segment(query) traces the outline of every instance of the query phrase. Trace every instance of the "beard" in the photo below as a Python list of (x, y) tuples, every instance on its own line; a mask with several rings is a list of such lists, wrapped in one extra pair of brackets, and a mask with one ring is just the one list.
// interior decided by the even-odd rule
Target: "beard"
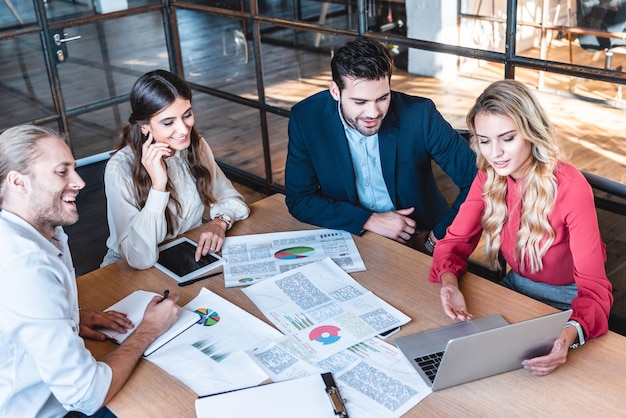
[(377, 125), (372, 127), (368, 127), (364, 126), (359, 123), (359, 118), (354, 119), (347, 115), (342, 104), (340, 107), (343, 117), (346, 122), (351, 128), (356, 129), (360, 133), (365, 136), (371, 136), (377, 134), (379, 131), (382, 123), (383, 117), (379, 115), (376, 119), (378, 121)]
[(32, 204), (36, 214), (36, 221), (38, 225), (53, 229), (59, 226), (64, 226), (71, 225), (77, 222), (79, 217), (76, 207), (64, 202), (62, 198), (62, 193), (54, 193), (42, 190), (38, 193), (35, 193), (32, 200)]

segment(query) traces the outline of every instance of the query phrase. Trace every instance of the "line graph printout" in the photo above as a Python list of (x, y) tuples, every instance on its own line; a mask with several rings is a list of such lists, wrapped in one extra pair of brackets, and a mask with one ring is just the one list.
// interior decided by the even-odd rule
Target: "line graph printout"
[(244, 293), (252, 300), (265, 316), (295, 344), (307, 356), (317, 360), (321, 360), (383, 332), (407, 323), (410, 318), (362, 286), (337, 265), (329, 257), (325, 259), (290, 270), (243, 289)]
[(225, 287), (230, 287), (250, 285), (262, 280), (309, 263), (321, 260), (328, 257), (347, 272), (353, 272), (366, 270), (363, 260), (355, 244), (351, 234), (345, 231), (328, 229), (308, 230), (280, 232), (226, 237), (222, 249), (222, 256), (226, 261), (224, 268)]

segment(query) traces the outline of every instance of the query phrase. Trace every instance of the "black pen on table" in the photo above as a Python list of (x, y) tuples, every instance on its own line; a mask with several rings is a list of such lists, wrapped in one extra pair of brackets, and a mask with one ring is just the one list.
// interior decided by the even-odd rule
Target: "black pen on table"
[(164, 293), (163, 297), (161, 301), (159, 301), (159, 303), (168, 298), (169, 296), (169, 290), (166, 289), (164, 292)]
[(209, 278), (214, 277), (223, 273), (224, 272), (218, 272), (214, 273), (202, 276), (192, 279), (182, 282), (178, 282), (178, 286), (186, 286), (196, 282), (202, 280)]

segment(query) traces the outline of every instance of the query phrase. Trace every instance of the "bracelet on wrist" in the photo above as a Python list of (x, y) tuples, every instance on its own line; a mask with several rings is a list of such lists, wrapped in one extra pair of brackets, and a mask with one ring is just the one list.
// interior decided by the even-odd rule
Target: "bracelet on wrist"
[(427, 250), (431, 253), (433, 253), (436, 245), (436, 243), (431, 239), (430, 234), (430, 232), (427, 236), (427, 237), (424, 244)]
[(566, 323), (565, 328), (569, 327), (573, 327), (576, 329), (577, 333), (577, 337), (572, 345), (570, 345), (570, 348), (577, 348), (585, 344), (585, 338), (584, 331), (578, 321), (572, 320), (570, 320)]
[(229, 217), (229, 216), (222, 213), (218, 214), (212, 219), (217, 220), (219, 220), (225, 223), (226, 225), (226, 230), (229, 230), (232, 226), (233, 223), (232, 218)]

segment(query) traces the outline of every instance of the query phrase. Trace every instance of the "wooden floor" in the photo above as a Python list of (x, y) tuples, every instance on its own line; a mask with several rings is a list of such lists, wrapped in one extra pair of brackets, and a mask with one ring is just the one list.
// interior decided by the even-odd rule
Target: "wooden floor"
[[(615, 99), (619, 85), (579, 80), (569, 76), (545, 73), (541, 77), (538, 72), (516, 68), (516, 78), (534, 88), (561, 137), (564, 158), (579, 168), (626, 185), (626, 101)], [(444, 80), (413, 75), (400, 68), (396, 69), (392, 79), (392, 89), (431, 98), (445, 118), (457, 129), (465, 129), (465, 115), (476, 98), (489, 83), (503, 78), (504, 71), (500, 64), (480, 62), (471, 71), (466, 69), (456, 77)], [(264, 47), (272, 51), (275, 61), (288, 68), (290, 62), (295, 62), (291, 70), (284, 68), (279, 71), (267, 70), (265, 75), (266, 95), (270, 103), (282, 107), (288, 107), (300, 99), (326, 88), (331, 80), (329, 57), (305, 51), (293, 51), (283, 48)], [(286, 127), (279, 123), (272, 144), (274, 153), (282, 158), (272, 158), (274, 165), (272, 169), (277, 183), (282, 184), (282, 163), (287, 139), (284, 134)], [(569, 62), (569, 43), (564, 40), (555, 40), (550, 47), (550, 58), (562, 62)], [(599, 66), (603, 58), (574, 46), (577, 50), (575, 64)], [(614, 55), (613, 64), (626, 67), (626, 48)], [(538, 48), (524, 53), (529, 56), (539, 56)]]

